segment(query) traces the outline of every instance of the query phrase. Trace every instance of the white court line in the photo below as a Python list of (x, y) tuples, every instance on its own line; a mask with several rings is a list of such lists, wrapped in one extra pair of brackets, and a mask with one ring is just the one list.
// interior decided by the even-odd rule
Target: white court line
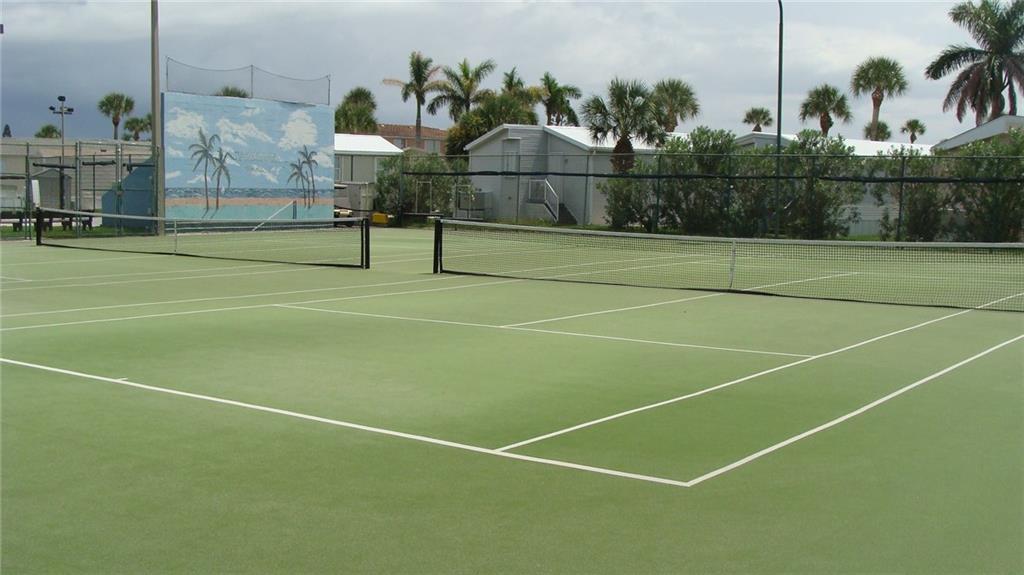
[[(225, 266), (202, 268), (191, 268), (172, 270), (141, 272), (133, 272), (114, 274), (107, 274), (80, 276), (69, 276), (49, 278), (39, 278), (32, 280), (23, 279), (22, 281), (47, 282), (54, 281), (83, 280), (88, 279), (153, 275), (162, 275), (178, 273), (233, 270), (270, 267), (274, 266), (279, 267), (287, 264), (277, 263), (264, 263), (266, 264), (245, 265)], [(9, 279), (1, 277), (0, 279)]]
[[(515, 324), (508, 324), (501, 327), (518, 327), (598, 315), (628, 311), (703, 299), (725, 295), (731, 292), (720, 292), (704, 295), (634, 306), (590, 312)], [(751, 291), (799, 283), (803, 283), (856, 275), (856, 271), (837, 274), (765, 285), (743, 289), (737, 291)]]
[(153, 302), (145, 302), (53, 310), (7, 314), (0, 315), (0, 319), (28, 316), (46, 315), (137, 307), (229, 300), (304, 294), (331, 291), (339, 291), (364, 288), (386, 287), (391, 286), (460, 278), (460, 276), (446, 275), (444, 276), (434, 276), (426, 279), (408, 280), (394, 282), (315, 288), (296, 290), (227, 296), (221, 296), (175, 300), (165, 300)]
[(17, 282), (30, 282), (35, 280), (30, 279), (13, 277), (9, 276), (0, 276), (0, 280), (10, 281)]
[(511, 450), (610, 421), (704, 395), (760, 377), (854, 349), (897, 335), (965, 314), (1017, 297), (1024, 296), (1024, 292), (999, 299), (975, 308), (960, 311), (862, 341), (828, 352), (812, 356), (765, 370), (691, 393), (654, 403), (623, 411), (511, 444), (498, 448), (499, 451)]
[(40, 370), (176, 396), (183, 397), (273, 414), (340, 427), (378, 434), (498, 457), (535, 463), (616, 477), (679, 487), (689, 487), (686, 482), (659, 477), (626, 472), (563, 461), (502, 452), (491, 449), (441, 439), (338, 420), (255, 404), (133, 382), (126, 379), (116, 379), (58, 368), (8, 359), (0, 357), (0, 362), (18, 366)]
[(851, 412), (750, 455), (732, 463), (707, 473), (687, 482), (688, 486), (692, 486), (728, 472), (805, 438), (835, 426), (878, 406), (915, 388), (944, 375), (1003, 347), (1014, 343), (1024, 338), (1022, 334), (987, 349), (975, 355), (930, 375), (867, 404)]
[(85, 288), (155, 282), (163, 282), (187, 280), (261, 275), (334, 269), (326, 266), (297, 266), (286, 269), (238, 273), (201, 275), (161, 278), (151, 278), (131, 280), (75, 284), (47, 285), (5, 289), (4, 292), (10, 292), (28, 290), (74, 288)]
[(678, 343), (581, 333), (572, 332), (496, 325), (426, 318), (407, 317), (382, 314), (315, 308), (292, 304), (274, 304), (277, 307), (324, 313), (426, 323), (450, 325), (547, 334), (625, 342), (673, 347), (765, 355), (808, 358), (808, 355), (779, 352)]
[(152, 258), (157, 257), (175, 257), (167, 254), (146, 254), (144, 255), (136, 255), (120, 257), (97, 258), (91, 259), (56, 260), (23, 262), (13, 262), (5, 261), (3, 266), (26, 266), (45, 265), (49, 266), (65, 264), (90, 263)]
[[(46, 324), (0, 328), (0, 332), (16, 331), (90, 324), (179, 316), (193, 315), (275, 307), (281, 305), (274, 303), (241, 306), (151, 314), (113, 318), (103, 318)], [(415, 294), (436, 292), (484, 286), (499, 285), (507, 283), (517, 282), (523, 280), (504, 280), (486, 283), (464, 284), (455, 286), (398, 292), (389, 292), (303, 301), (294, 303), (299, 304), (331, 302)]]

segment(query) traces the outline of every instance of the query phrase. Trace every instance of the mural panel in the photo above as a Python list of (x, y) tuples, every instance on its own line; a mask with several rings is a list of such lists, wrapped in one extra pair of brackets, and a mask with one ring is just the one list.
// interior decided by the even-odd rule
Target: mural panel
[(219, 97), (167, 92), (163, 94), (165, 157), (166, 217), (215, 219), (264, 218), (286, 219), (330, 218), (333, 214), (333, 113), (328, 106), (306, 105), (248, 98)]

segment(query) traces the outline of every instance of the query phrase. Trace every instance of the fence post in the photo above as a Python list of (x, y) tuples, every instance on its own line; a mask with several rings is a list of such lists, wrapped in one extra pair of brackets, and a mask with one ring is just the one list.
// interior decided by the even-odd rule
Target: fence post
[(657, 155), (657, 174), (659, 177), (655, 181), (655, 202), (653, 208), (650, 230), (651, 233), (657, 233), (660, 219), (660, 203), (662, 192), (662, 181), (661, 177), (663, 174), (663, 154), (659, 153)]
[(399, 157), (398, 184), (398, 197), (396, 218), (398, 227), (404, 227), (404, 211), (403, 207), (404, 201), (404, 186), (406, 166), (406, 158), (403, 152)]
[(521, 153), (517, 150), (516, 157), (517, 162), (516, 165), (516, 202), (515, 223), (518, 224), (521, 207), (521, 178), (520, 174), (521, 170)]
[(898, 197), (898, 209), (897, 218), (896, 241), (901, 241), (902, 237), (902, 226), (904, 202), (906, 167), (907, 157), (904, 155), (901, 156), (900, 179)]

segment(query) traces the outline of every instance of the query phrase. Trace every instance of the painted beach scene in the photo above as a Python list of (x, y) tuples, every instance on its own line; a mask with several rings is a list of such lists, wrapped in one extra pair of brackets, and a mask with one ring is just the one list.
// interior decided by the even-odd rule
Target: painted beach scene
[(214, 219), (316, 219), (333, 217), (333, 116), (329, 107), (247, 98), (212, 97), (181, 93), (165, 93), (166, 189), (166, 212), (168, 217)]

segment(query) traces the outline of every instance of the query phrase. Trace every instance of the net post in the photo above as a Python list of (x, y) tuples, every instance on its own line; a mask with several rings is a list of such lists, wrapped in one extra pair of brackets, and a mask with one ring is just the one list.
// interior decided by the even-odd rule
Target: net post
[(370, 269), (370, 222), (368, 218), (363, 218), (361, 221), (362, 247), (362, 269)]
[(36, 245), (42, 245), (43, 219), (43, 210), (39, 207), (34, 208), (35, 222), (35, 233)]
[(441, 262), (442, 240), (442, 221), (439, 217), (435, 222), (434, 229), (434, 241), (433, 264), (433, 273), (436, 274), (441, 272), (442, 268)]

